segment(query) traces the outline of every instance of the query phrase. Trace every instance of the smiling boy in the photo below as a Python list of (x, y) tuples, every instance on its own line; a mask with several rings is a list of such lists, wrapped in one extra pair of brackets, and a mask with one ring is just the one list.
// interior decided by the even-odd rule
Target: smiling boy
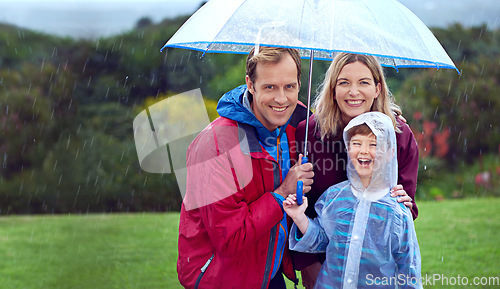
[[(385, 114), (378, 112), (367, 112), (352, 119), (344, 130), (344, 139), (348, 153), (348, 166), (347, 170), (348, 180), (332, 186), (324, 192), (315, 205), (317, 216), (313, 221), (304, 214), (308, 200), (304, 196), (304, 205), (298, 206), (294, 195), (289, 195), (283, 204), (286, 212), (295, 221), (290, 234), (290, 249), (310, 253), (326, 252), (326, 259), (322, 266), (314, 288), (422, 288), (420, 280), (420, 254), (412, 217), (409, 209), (390, 196), (390, 189), (397, 183), (397, 164), (395, 131), (391, 119)], [(390, 284), (379, 280), (398, 280)]]

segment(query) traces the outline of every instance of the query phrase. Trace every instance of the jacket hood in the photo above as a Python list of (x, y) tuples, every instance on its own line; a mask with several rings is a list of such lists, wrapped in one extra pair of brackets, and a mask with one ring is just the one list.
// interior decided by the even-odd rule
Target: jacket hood
[(224, 94), (219, 101), (217, 107), (217, 111), (220, 116), (242, 123), (250, 125), (256, 129), (259, 140), (267, 146), (275, 146), (277, 142), (277, 138), (281, 137), (290, 121), (289, 119), (286, 124), (273, 131), (269, 131), (256, 117), (248, 104), (245, 103), (245, 99), (250, 99), (251, 95), (248, 91), (246, 85), (242, 85)]
[(354, 127), (366, 123), (377, 138), (377, 147), (371, 181), (368, 187), (364, 188), (351, 160), (348, 154), (347, 175), (355, 194), (361, 198), (360, 194), (372, 201), (379, 199), (388, 193), (391, 188), (395, 186), (397, 182), (398, 172), (396, 137), (393, 123), (389, 116), (379, 112), (368, 112), (358, 116), (351, 120), (344, 130), (343, 135), (345, 145), (348, 149), (347, 132)]

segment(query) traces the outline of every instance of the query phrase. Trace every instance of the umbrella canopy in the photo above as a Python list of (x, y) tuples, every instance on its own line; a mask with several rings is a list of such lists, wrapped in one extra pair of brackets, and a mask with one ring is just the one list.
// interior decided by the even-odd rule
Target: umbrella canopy
[(396, 68), (405, 67), (427, 67), (457, 69), (448, 55), (429, 29), (411, 11), (395, 0), (211, 0), (190, 17), (186, 22), (163, 47), (182, 48), (215, 53), (248, 53), (253, 47), (266, 46), (286, 47), (300, 49), (303, 59), (313, 56), (317, 59), (329, 60), (334, 58), (337, 52), (365, 54), (377, 56), (382, 65)]

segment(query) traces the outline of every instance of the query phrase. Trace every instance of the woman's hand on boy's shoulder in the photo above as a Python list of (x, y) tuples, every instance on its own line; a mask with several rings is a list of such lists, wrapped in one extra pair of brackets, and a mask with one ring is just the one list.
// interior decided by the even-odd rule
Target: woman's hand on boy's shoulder
[(407, 207), (411, 210), (413, 206), (412, 199), (406, 192), (403, 187), (402, 185), (395, 185), (391, 190), (391, 197), (397, 197), (397, 201), (404, 204)]

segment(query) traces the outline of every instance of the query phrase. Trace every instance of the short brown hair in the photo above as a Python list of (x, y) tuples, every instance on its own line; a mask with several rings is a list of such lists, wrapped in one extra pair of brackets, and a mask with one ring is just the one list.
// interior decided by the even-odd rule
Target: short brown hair
[(246, 65), (246, 74), (254, 84), (257, 76), (256, 73), (256, 68), (258, 63), (278, 63), (282, 58), (284, 53), (289, 53), (296, 65), (297, 69), (297, 79), (300, 84), (301, 72), (301, 60), (300, 55), (298, 50), (289, 48), (275, 47), (265, 47), (260, 47), (257, 55), (254, 56), (255, 48), (252, 49), (247, 58)]
[(369, 126), (365, 123), (358, 125), (353, 127), (347, 131), (347, 141), (350, 141), (353, 136), (358, 134), (367, 136), (373, 133)]

